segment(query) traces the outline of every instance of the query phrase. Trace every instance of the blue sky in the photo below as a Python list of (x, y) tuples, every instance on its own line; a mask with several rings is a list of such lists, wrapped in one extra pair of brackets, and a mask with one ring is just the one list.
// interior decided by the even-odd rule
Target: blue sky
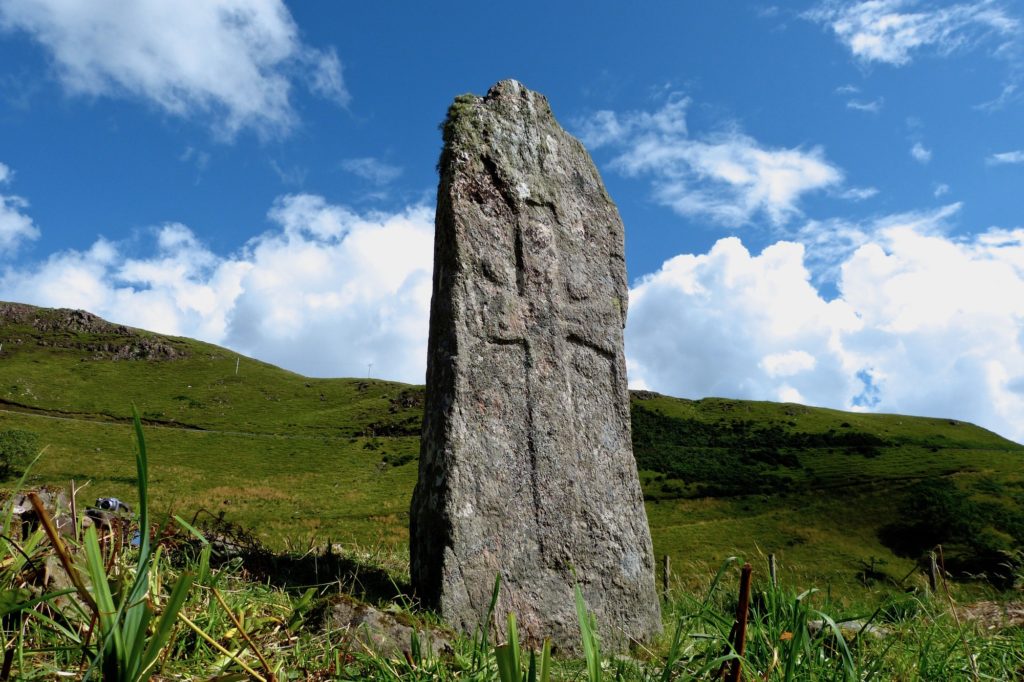
[(588, 145), (626, 224), (631, 300), (626, 349), (632, 385), (687, 397), (716, 395), (959, 418), (1024, 440), (1024, 220), (1020, 201), (1024, 162), (1024, 5), (1006, 1), (920, 2), (893, 0), (786, 3), (722, 2), (456, 3), (282, 3), (277, 0), (93, 3), (82, 0), (0, 0), (0, 299), (88, 309), (114, 320), (169, 333), (198, 337), (312, 376), (366, 375), (421, 383), (424, 367), (439, 124), (452, 97), (512, 77), (547, 95), (560, 122)]

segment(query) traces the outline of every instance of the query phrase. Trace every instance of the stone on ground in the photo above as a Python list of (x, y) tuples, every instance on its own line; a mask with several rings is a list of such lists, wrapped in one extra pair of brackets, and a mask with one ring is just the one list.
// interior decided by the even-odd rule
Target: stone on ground
[(471, 632), (485, 621), (497, 573), (503, 581), (491, 627), (515, 612), (522, 639), (536, 646), (547, 636), (563, 651), (579, 649), (580, 639), (572, 586), (579, 584), (607, 651), (621, 649), (632, 640), (645, 641), (661, 629), (651, 541), (632, 449), (623, 337), (628, 294), (622, 221), (583, 145), (557, 125), (546, 98), (510, 80), (497, 83), (485, 97), (461, 95), (449, 109), (440, 164), (425, 412), (419, 476), (411, 507), (411, 577), (418, 596), (456, 627)]

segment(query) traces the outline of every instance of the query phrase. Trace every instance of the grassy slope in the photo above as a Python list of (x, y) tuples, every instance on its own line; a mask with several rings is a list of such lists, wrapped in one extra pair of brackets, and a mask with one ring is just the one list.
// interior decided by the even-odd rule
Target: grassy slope
[[(352, 379), (310, 379), (243, 357), (221, 348), (183, 338), (170, 338), (114, 327), (87, 315), (0, 305), (0, 429), (21, 428), (38, 432), (48, 447), (32, 474), (36, 483), (66, 484), (67, 480), (92, 481), (82, 496), (134, 496), (128, 417), (133, 402), (148, 422), (154, 506), (189, 514), (201, 507), (252, 527), (273, 544), (334, 541), (401, 547), (405, 543), (408, 500), (415, 480), (422, 388), (389, 382)], [(689, 401), (642, 393), (634, 396), (634, 433), (657, 555), (670, 554), (677, 576), (704, 575), (726, 555), (775, 552), (800, 584), (834, 585), (841, 590), (853, 583), (860, 561), (879, 557), (887, 574), (901, 577), (913, 564), (895, 556), (877, 540), (877, 529), (894, 518), (901, 491), (919, 477), (947, 475), (967, 490), (982, 480), (997, 486), (999, 503), (1024, 510), (1024, 448), (965, 422), (886, 415), (854, 414), (796, 405), (715, 399)]]
[[(657, 448), (657, 438), (636, 426), (652, 422), (636, 416), (640, 410), (684, 423), (700, 422), (719, 432), (742, 432), (740, 449), (675, 446), (676, 462), (718, 462), (731, 459), (740, 476), (704, 486), (724, 488), (728, 495), (700, 496), (694, 483), (642, 469), (656, 553), (696, 564), (694, 573), (705, 573), (730, 553), (750, 557), (773, 552), (792, 570), (795, 585), (837, 586), (842, 592), (857, 581), (857, 572), (873, 557), (886, 562), (875, 566), (893, 578), (901, 578), (915, 567), (913, 561), (896, 556), (878, 540), (878, 530), (898, 517), (903, 496), (917, 481), (934, 476), (948, 477), (978, 498), (975, 488), (986, 482), (997, 483), (1002, 492), (999, 501), (1020, 515), (1024, 508), (1024, 448), (983, 429), (960, 421), (879, 414), (862, 414), (790, 404), (716, 399), (693, 401), (659, 396), (644, 400), (634, 395), (635, 452), (642, 465)], [(796, 460), (792, 466), (771, 466), (742, 456), (756, 448), (776, 451), (784, 460), (788, 454)], [(863, 441), (885, 443), (873, 448), (843, 447), (846, 442), (860, 443), (862, 435), (870, 436)], [(714, 481), (722, 480), (718, 472), (705, 468), (703, 474)], [(786, 448), (791, 441), (812, 440), (809, 446)]]

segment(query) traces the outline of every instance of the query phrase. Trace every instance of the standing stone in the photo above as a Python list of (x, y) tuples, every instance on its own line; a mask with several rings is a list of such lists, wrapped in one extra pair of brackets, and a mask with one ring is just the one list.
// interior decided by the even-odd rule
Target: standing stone
[(411, 507), (411, 578), (418, 596), (455, 626), (471, 632), (485, 621), (497, 573), (503, 578), (494, 623), (504, 623), (507, 612), (515, 612), (523, 640), (535, 645), (548, 636), (563, 652), (581, 646), (572, 587), (578, 581), (606, 649), (621, 649), (631, 640), (646, 640), (661, 629), (650, 536), (632, 449), (623, 337), (627, 300), (623, 224), (585, 148), (556, 123), (546, 98), (510, 80), (497, 83), (484, 98), (461, 95), (448, 110), (440, 165), (425, 410), (419, 476)]

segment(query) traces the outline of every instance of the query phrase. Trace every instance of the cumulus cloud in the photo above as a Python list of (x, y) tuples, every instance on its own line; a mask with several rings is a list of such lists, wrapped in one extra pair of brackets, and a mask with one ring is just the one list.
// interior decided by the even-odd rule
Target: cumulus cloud
[(986, 160), (987, 165), (996, 165), (1017, 164), (1024, 163), (1024, 150), (1016, 150), (1007, 152), (991, 154)]
[(777, 226), (800, 214), (799, 201), (803, 194), (841, 185), (843, 172), (826, 159), (822, 148), (772, 148), (735, 129), (694, 138), (689, 135), (685, 115), (689, 99), (674, 99), (655, 112), (631, 112), (621, 115), (611, 111), (601, 111), (576, 124), (581, 138), (591, 148), (612, 146), (620, 152), (610, 165), (627, 176), (649, 176), (653, 182), (655, 200), (683, 215), (705, 216), (725, 225), (743, 225), (763, 216)]
[(660, 270), (639, 280), (631, 290), (627, 342), (631, 383), (679, 396), (726, 396), (775, 400), (784, 399), (823, 405), (834, 403), (834, 395), (846, 395), (853, 389), (844, 359), (831, 351), (839, 331), (857, 329), (860, 324), (854, 311), (842, 301), (824, 301), (818, 294), (803, 263), (804, 245), (782, 241), (753, 256), (736, 237), (719, 240), (706, 255), (679, 255), (665, 262)]
[(815, 357), (802, 350), (791, 350), (786, 352), (770, 354), (763, 357), (759, 365), (770, 378), (790, 376), (814, 369), (816, 362)]
[(342, 66), (333, 50), (319, 50), (303, 43), (289, 11), (280, 0), (209, 0), (202, 2), (177, 3), (149, 0), (127, 3), (98, 3), (81, 0), (8, 0), (0, 4), (0, 30), (27, 32), (51, 54), (57, 76), (67, 91), (75, 95), (100, 96), (131, 96), (148, 101), (174, 116), (208, 115), (220, 133), (230, 136), (247, 127), (264, 134), (286, 132), (296, 121), (290, 98), (292, 80), (304, 80), (311, 91), (344, 106), (350, 101), (342, 75)]
[(812, 282), (807, 246), (781, 241), (754, 255), (736, 238), (721, 239), (707, 254), (678, 256), (665, 262), (660, 270), (637, 281), (632, 289), (627, 344), (632, 384), (690, 398), (710, 395), (798, 401), (844, 409), (862, 409), (955, 418), (973, 421), (1017, 440), (1023, 440), (1024, 386), (1024, 229), (992, 229), (973, 237), (953, 239), (941, 232), (942, 216), (918, 214), (918, 220), (903, 218), (877, 221), (883, 226), (861, 228), (862, 243), (842, 259), (837, 270), (837, 296), (827, 301)]
[(858, 2), (830, 1), (806, 13), (804, 17), (828, 26), (855, 57), (864, 62), (879, 62), (899, 66), (911, 63), (914, 54), (928, 49), (943, 55), (993, 39), (999, 40), (1015, 34), (1020, 26), (1018, 20), (992, 0), (980, 0), (942, 7), (912, 0), (868, 0)]
[[(971, 237), (951, 237), (947, 222), (961, 209), (959, 203), (932, 210), (885, 216), (864, 224), (831, 221), (806, 224), (795, 241), (780, 241), (754, 254), (735, 236), (718, 241), (706, 254), (679, 254), (633, 284), (626, 336), (631, 385), (687, 397), (719, 396), (790, 401), (841, 408), (939, 416), (972, 421), (1018, 440), (1024, 435), (1024, 228), (992, 229)], [(162, 332), (198, 337), (312, 376), (363, 376), (372, 363), (374, 376), (420, 383), (424, 375), (431, 285), (432, 209), (419, 205), (394, 213), (359, 213), (313, 194), (281, 196), (267, 212), (274, 228), (254, 238), (229, 257), (212, 253), (188, 226), (172, 222), (155, 229), (150, 253), (131, 256), (123, 245), (100, 238), (88, 250), (57, 252), (38, 264), (7, 266), (0, 277), (0, 299), (89, 309), (110, 319)], [(822, 262), (829, 264), (836, 295), (828, 299), (814, 281)]]
[[(20, 196), (6, 194), (0, 191), (0, 257), (7, 257), (15, 254), (23, 242), (37, 239), (40, 235), (40, 231), (25, 211), (29, 206), (29, 202)], [(0, 189), (9, 184), (13, 178), (14, 173), (6, 164), (0, 163)]]
[(931, 210), (922, 210), (884, 215), (862, 221), (854, 221), (842, 219), (810, 220), (788, 235), (789, 238), (806, 246), (804, 263), (809, 267), (814, 280), (821, 282), (837, 280), (841, 265), (859, 248), (878, 239), (880, 235), (895, 229), (909, 229), (922, 234), (941, 236), (950, 232), (950, 220), (961, 211), (963, 204), (957, 201)]
[(299, 194), (279, 198), (268, 213), (276, 227), (250, 241), (228, 258), (213, 254), (188, 227), (174, 222), (157, 228), (151, 255), (131, 258), (119, 244), (100, 238), (88, 251), (62, 251), (35, 265), (7, 269), (0, 279), (0, 298), (43, 305), (84, 308), (116, 321), (164, 333), (189, 336), (216, 343), (311, 376), (363, 376), (372, 363), (375, 376), (413, 382), (423, 381), (432, 268), (433, 210), (419, 205), (396, 213), (357, 213), (313, 195)]
[(910, 148), (910, 154), (913, 159), (922, 164), (928, 164), (932, 158), (932, 151), (919, 142), (917, 142)]

